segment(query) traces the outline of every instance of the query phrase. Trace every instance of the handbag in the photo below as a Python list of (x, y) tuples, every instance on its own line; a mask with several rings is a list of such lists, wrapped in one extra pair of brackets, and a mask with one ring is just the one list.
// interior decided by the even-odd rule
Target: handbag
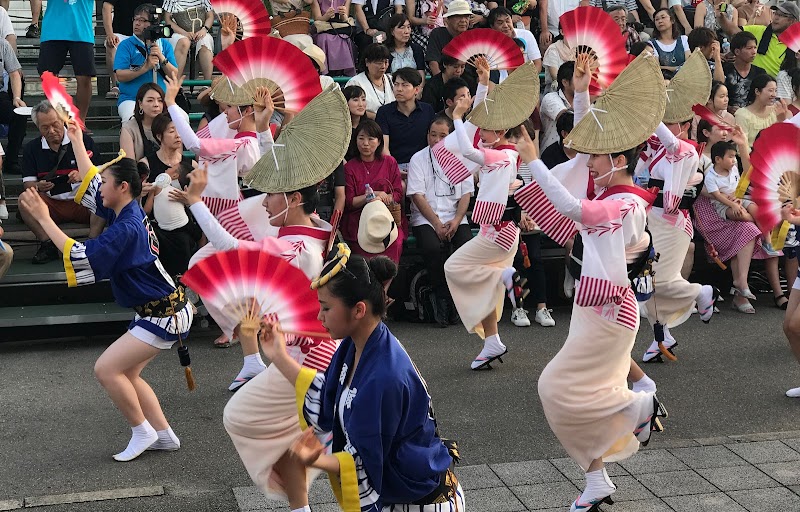
[(321, 20), (314, 20), (313, 24), (314, 30), (317, 34), (327, 33), (336, 35), (344, 39), (350, 38), (354, 35), (355, 29), (355, 19), (349, 16), (345, 22), (337, 21), (330, 22)]
[(311, 26), (310, 18), (310, 14), (306, 11), (295, 9), (276, 15), (271, 18), (272, 24), (272, 28), (278, 31), (281, 37), (285, 37), (289, 35), (309, 35)]
[(199, 31), (204, 26), (207, 12), (203, 7), (195, 7), (182, 11), (171, 13), (171, 17), (174, 23), (187, 32), (194, 33)]

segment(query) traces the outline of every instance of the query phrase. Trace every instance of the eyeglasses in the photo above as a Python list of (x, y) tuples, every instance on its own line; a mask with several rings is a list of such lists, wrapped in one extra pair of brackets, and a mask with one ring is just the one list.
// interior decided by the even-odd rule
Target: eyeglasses
[(150, 19), (148, 18), (134, 17), (133, 20), (135, 22), (145, 23), (149, 23), (150, 21)]

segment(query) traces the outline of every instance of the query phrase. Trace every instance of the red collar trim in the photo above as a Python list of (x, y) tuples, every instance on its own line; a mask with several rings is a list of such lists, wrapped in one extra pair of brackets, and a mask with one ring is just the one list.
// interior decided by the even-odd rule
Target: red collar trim
[(243, 132), (238, 132), (234, 137), (234, 139), (237, 139), (245, 137), (253, 137), (253, 138), (257, 137), (257, 133), (250, 131), (245, 131)]
[(514, 145), (506, 144), (507, 145), (502, 145), (494, 147), (493, 149), (498, 150), (502, 150), (507, 149), (516, 151), (516, 147)]
[(318, 227), (300, 226), (286, 226), (279, 229), (278, 237), (291, 236), (298, 236), (296, 235), (305, 236), (324, 241), (328, 240), (330, 233), (326, 230)]
[(614, 194), (626, 193), (633, 194), (638, 196), (647, 202), (648, 206), (652, 204), (656, 198), (656, 194), (654, 194), (649, 191), (633, 185), (618, 185), (607, 189), (601, 195), (597, 197), (598, 201), (604, 199)]

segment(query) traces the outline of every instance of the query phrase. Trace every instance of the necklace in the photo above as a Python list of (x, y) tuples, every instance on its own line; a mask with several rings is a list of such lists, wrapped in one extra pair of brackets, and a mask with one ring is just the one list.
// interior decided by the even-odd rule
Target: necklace
[(370, 84), (371, 85), (376, 97), (382, 106), (386, 104), (386, 94), (385, 75), (382, 75), (381, 81), (382, 83), (382, 99), (378, 97), (378, 93), (374, 83), (373, 83), (372, 79), (368, 77)]
[[(370, 176), (372, 171), (376, 169), (372, 168), (377, 160), (374, 160), (370, 162), (366, 162), (362, 160), (359, 157), (359, 163), (360, 161), (362, 167), (365, 171), (367, 176)], [(368, 167), (367, 164), (371, 164)]]

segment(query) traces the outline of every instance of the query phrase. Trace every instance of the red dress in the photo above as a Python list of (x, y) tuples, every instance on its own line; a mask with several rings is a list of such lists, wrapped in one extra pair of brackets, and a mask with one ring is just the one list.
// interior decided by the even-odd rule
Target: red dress
[[(374, 192), (382, 191), (393, 196), (394, 201), (402, 205), (404, 201), (401, 174), (396, 160), (391, 156), (377, 158), (371, 162), (362, 162), (359, 157), (349, 160), (345, 165), (345, 207), (340, 226), (341, 233), (345, 240), (354, 252), (368, 258), (378, 255), (364, 251), (357, 243), (358, 227), (363, 206), (359, 208), (352, 208), (353, 198), (365, 194), (365, 185), (369, 184)], [(403, 244), (408, 232), (408, 222), (403, 214), (397, 240), (383, 252), (379, 253), (392, 259), (395, 263), (399, 263)]]

